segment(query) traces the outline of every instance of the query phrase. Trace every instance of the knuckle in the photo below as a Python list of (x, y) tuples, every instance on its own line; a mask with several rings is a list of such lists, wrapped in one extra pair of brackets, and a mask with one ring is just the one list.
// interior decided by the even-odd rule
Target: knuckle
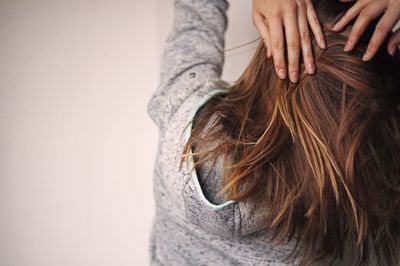
[(312, 20), (315, 25), (319, 25), (319, 21), (317, 16), (315, 14), (312, 16)]
[(274, 64), (277, 69), (282, 69), (286, 68), (285, 64), (283, 62), (279, 61), (278, 61)]
[(353, 28), (361, 29), (368, 25), (369, 19), (365, 17), (360, 15), (355, 23)]
[(273, 10), (269, 10), (268, 15), (269, 17), (276, 18), (281, 16), (281, 11), (278, 9), (271, 9)]
[(282, 40), (275, 40), (271, 42), (272, 47), (276, 49), (282, 49), (284, 48), (284, 44)]
[(298, 0), (296, 2), (296, 3), (299, 8), (303, 8), (307, 6), (305, 5), (308, 5), (308, 1)]
[(309, 17), (309, 19), (310, 23), (314, 25), (314, 26), (318, 26), (319, 25), (319, 21), (318, 18), (315, 13), (312, 13)]
[(286, 10), (290, 12), (296, 12), (298, 7), (297, 3), (295, 1), (291, 1), (287, 3), (285, 7), (285, 11)]
[(360, 12), (357, 6), (358, 3), (354, 4), (347, 12), (347, 15), (349, 18), (354, 16), (359, 12)]
[(344, 15), (341, 20), (344, 22), (347, 22), (351, 20), (351, 16), (350, 12), (348, 12), (345, 14)]
[(363, 20), (363, 21), (367, 21), (372, 17), (371, 10), (367, 9), (363, 9), (360, 13), (360, 14), (359, 18)]
[(376, 48), (377, 50), (378, 45), (375, 41), (371, 41), (367, 48), (368, 51), (370, 52), (375, 50)]
[(287, 43), (287, 47), (291, 49), (299, 49), (300, 47), (300, 45), (298, 41), (292, 40), (288, 40)]
[(375, 28), (377, 32), (381, 33), (385, 33), (388, 32), (388, 28), (389, 28), (388, 24), (385, 22), (381, 21), (381, 22), (377, 24), (376, 28)]
[(300, 32), (300, 37), (303, 41), (308, 42), (310, 41), (310, 36), (308, 31), (307, 30), (303, 30), (301, 31)]

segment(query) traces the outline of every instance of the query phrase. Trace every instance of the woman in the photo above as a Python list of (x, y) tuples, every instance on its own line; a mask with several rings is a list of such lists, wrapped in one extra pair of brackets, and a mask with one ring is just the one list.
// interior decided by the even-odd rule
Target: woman
[(176, 0), (174, 28), (166, 41), (159, 86), (148, 104), (148, 113), (159, 127), (160, 141), (154, 176), (154, 188), (156, 212), (151, 235), (151, 265), (312, 265), (354, 265), (396, 265), (400, 232), (400, 119), (398, 106), (400, 99), (400, 60), (389, 55), (381, 47), (370, 62), (361, 61), (361, 56), (373, 34), (373, 25), (369, 26), (351, 52), (343, 52), (350, 26), (340, 33), (333, 31), (334, 25), (351, 6), (331, 0), (321, 0), (313, 2), (326, 38), (326, 49), (319, 49), (314, 38), (311, 45), (316, 66), (315, 75), (308, 75), (303, 59), (299, 61), (299, 78), (297, 84), (278, 78), (263, 41), (261, 41), (251, 62), (239, 80), (232, 85), (219, 81), (223, 63), (224, 32), (226, 28), (228, 3), (224, 0)]

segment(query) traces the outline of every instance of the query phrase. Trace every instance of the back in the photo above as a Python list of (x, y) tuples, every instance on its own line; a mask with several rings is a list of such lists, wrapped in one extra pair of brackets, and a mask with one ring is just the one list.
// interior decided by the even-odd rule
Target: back
[[(205, 143), (219, 143), (216, 147), (197, 154), (197, 166), (225, 158), (222, 164), (220, 193), (227, 200), (242, 200), (251, 196), (266, 205), (268, 210), (263, 221), (266, 228), (274, 233), (273, 239), (280, 243), (289, 236), (298, 235), (299, 246), (304, 248), (303, 264), (329, 257), (339, 257), (347, 250), (346, 245), (354, 246), (354, 255), (360, 265), (369, 264), (376, 253), (380, 265), (391, 265), (396, 263), (395, 255), (399, 249), (400, 181), (400, 118), (399, 113), (400, 85), (399, 58), (392, 58), (382, 49), (372, 61), (366, 63), (360, 60), (374, 25), (366, 33), (355, 50), (349, 53), (343, 51), (350, 28), (341, 33), (332, 32), (331, 28), (346, 8), (336, 1), (317, 1), (315, 5), (324, 27), (328, 45), (327, 50), (320, 50), (314, 45), (317, 73), (312, 76), (307, 74), (302, 64), (300, 82), (296, 84), (278, 79), (275, 75), (272, 62), (267, 58), (265, 48), (261, 41), (249, 66), (237, 82), (228, 88), (228, 93), (214, 97), (200, 110), (192, 135), (185, 148), (186, 153), (190, 147), (205, 147)], [(217, 121), (203, 133), (210, 117), (215, 117)]]

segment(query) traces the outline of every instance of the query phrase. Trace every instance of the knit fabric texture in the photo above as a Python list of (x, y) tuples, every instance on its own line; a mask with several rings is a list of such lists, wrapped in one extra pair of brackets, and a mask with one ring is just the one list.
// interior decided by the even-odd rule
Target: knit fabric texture
[(205, 265), (209, 266), (240, 265), (296, 265), (298, 261), (284, 262), (294, 246), (294, 240), (281, 245), (269, 242), (271, 234), (265, 227), (265, 215), (267, 208), (250, 197), (240, 201), (228, 201), (221, 197), (217, 197), (216, 193), (220, 187), (220, 178), (221, 160), (204, 164), (201, 168), (190, 171), (190, 162), (184, 163), (182, 169), (178, 169), (181, 154), (187, 139), (190, 135), (190, 125), (198, 109), (214, 95), (218, 93), (226, 93), (227, 83), (220, 79), (224, 61), (224, 36), (228, 21), (226, 12), (230, 4), (225, 0), (174, 0), (174, 18), (173, 27), (165, 42), (161, 66), (160, 83), (147, 104), (147, 112), (159, 129), (158, 149), (154, 166), (153, 180), (156, 209), (151, 231), (149, 253), (151, 265)]

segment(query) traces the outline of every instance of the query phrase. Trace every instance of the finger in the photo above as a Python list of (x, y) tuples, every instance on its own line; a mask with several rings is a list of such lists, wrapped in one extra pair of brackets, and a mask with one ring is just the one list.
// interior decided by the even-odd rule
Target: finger
[(265, 21), (263, 17), (259, 14), (255, 14), (254, 16), (253, 14), (253, 21), (260, 35), (263, 40), (265, 47), (266, 45), (267, 51), (267, 56), (268, 58), (272, 55), (271, 48), (270, 40), (269, 35), (269, 31)]
[(304, 63), (308, 73), (313, 74), (315, 70), (314, 60), (313, 58), (311, 42), (309, 28), (308, 26), (307, 13), (305, 9), (306, 8), (300, 7), (298, 21), (300, 37), (301, 47)]
[(286, 67), (284, 55), (284, 46), (283, 27), (281, 19), (277, 17), (275, 17), (270, 20), (269, 27), (270, 39), (272, 51), (273, 58), (276, 72), (278, 74), (279, 78), (284, 79), (286, 78)]
[(364, 4), (362, 4), (362, 1), (357, 1), (343, 16), (335, 25), (333, 28), (333, 31), (340, 31), (352, 20), (359, 14), (364, 6)]
[(399, 27), (390, 38), (388, 42), (387, 48), (388, 52), (391, 56), (394, 56), (399, 48), (400, 42), (400, 29)]
[(298, 82), (299, 76), (298, 69), (299, 65), (300, 43), (298, 24), (298, 19), (297, 12), (289, 13), (285, 16), (284, 21), (286, 40), (288, 59), (288, 67), (289, 79), (294, 83)]
[(392, 10), (388, 10), (378, 23), (364, 55), (362, 59), (363, 61), (367, 61), (371, 59), (375, 54), (378, 49), (383, 42), (387, 35), (392, 29), (395, 25), (399, 19), (399, 15), (396, 10), (390, 9)]
[(377, 8), (371, 7), (373, 8), (366, 8), (361, 11), (357, 19), (352, 28), (347, 41), (343, 50), (347, 52), (350, 51), (354, 48), (361, 36), (367, 28), (370, 22), (380, 14), (381, 14), (381, 10)]
[(263, 18), (264, 20), (266, 32), (266, 34), (264, 38), (264, 43), (267, 43), (268, 50), (267, 51), (267, 58), (271, 58), (272, 56), (272, 50), (271, 39), (270, 37), (268, 25), (266, 20), (264, 19), (266, 18)]
[[(269, 32), (267, 32), (263, 40), (267, 47), (267, 58), (271, 58), (272, 54), (272, 49), (271, 47), (270, 49), (271, 45), (270, 39)], [(268, 28), (267, 29), (268, 31)]]
[(311, 2), (309, 3), (307, 7), (307, 15), (308, 21), (315, 37), (317, 41), (318, 45), (321, 49), (325, 49), (326, 47), (326, 45), (323, 32), (322, 33), (321, 25), (320, 25), (318, 17), (314, 8)]

